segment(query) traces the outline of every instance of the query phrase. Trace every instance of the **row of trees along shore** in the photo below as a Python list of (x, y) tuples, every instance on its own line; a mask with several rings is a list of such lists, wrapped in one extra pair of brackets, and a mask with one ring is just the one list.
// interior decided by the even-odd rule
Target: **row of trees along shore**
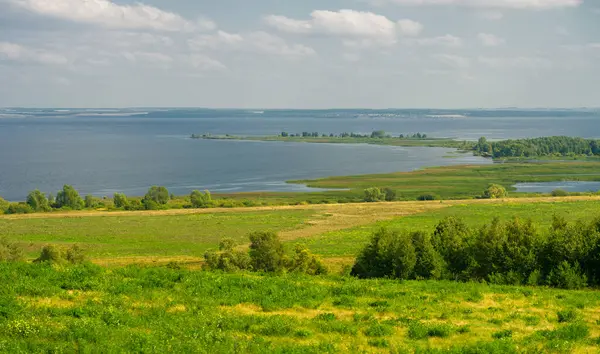
[[(166, 187), (160, 186), (151, 186), (143, 198), (128, 198), (125, 194), (119, 193), (115, 193), (112, 199), (112, 204), (109, 198), (99, 198), (89, 195), (82, 198), (77, 190), (69, 185), (64, 185), (62, 189), (57, 193), (55, 198), (51, 193), (47, 195), (36, 189), (28, 194), (25, 202), (11, 203), (0, 198), (0, 213), (9, 214), (23, 214), (39, 212), (48, 212), (54, 210), (78, 210), (87, 209), (110, 208), (125, 210), (158, 210), (167, 208), (167, 203), (175, 197), (170, 194)], [(189, 207), (194, 208), (204, 208), (212, 206), (212, 198), (210, 192), (206, 191), (202, 192), (195, 190), (189, 195)]]
[(507, 140), (499, 141), (489, 141), (484, 137), (480, 138), (474, 149), (475, 154), (483, 156), (487, 156), (495, 158), (508, 158), (512, 157), (517, 158), (553, 157), (584, 156), (600, 156), (600, 140), (561, 136), (527, 139)]
[(374, 131), (370, 134), (350, 133), (346, 132), (338, 134), (331, 133), (307, 132), (297, 133), (297, 134), (285, 132), (280, 133), (279, 137), (291, 137), (316, 138), (320, 137), (325, 138), (363, 138), (382, 139), (386, 138), (391, 139), (391, 138), (408, 139), (426, 139), (428, 138), (427, 134), (422, 133), (408, 134), (400, 134), (396, 138), (382, 130), (377, 130), (379, 131)]

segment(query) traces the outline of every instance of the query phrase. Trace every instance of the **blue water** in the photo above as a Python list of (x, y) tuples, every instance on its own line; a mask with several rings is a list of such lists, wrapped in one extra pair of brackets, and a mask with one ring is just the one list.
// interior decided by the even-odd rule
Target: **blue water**
[(595, 192), (600, 191), (600, 182), (580, 181), (563, 181), (561, 182), (546, 182), (524, 183), (519, 183), (514, 186), (518, 192), (537, 193), (549, 193), (555, 190), (563, 190), (569, 192)]
[(554, 135), (600, 137), (600, 114), (596, 111), (514, 111), (354, 110), (302, 111), (265, 111), (170, 109), (138, 109), (103, 111), (82, 110), (0, 110), (0, 195), (9, 200), (23, 200), (29, 190), (37, 188), (45, 192), (55, 192), (65, 183), (74, 185), (81, 193), (108, 197), (117, 191), (132, 195), (143, 195), (150, 185), (166, 185), (174, 194), (187, 194), (193, 189), (208, 189), (214, 192), (309, 190), (304, 186), (285, 184), (285, 180), (414, 170), (422, 167), (471, 163), (492, 163), (484, 158), (461, 154), (456, 158), (443, 158), (453, 150), (437, 148), (407, 148), (382, 146), (200, 140), (187, 139), (192, 134), (272, 135), (284, 131), (298, 133), (304, 131), (327, 133), (355, 132), (368, 133), (374, 130), (384, 130), (394, 135), (421, 132), (436, 137), (450, 137), (473, 140), (481, 136), (496, 139)]

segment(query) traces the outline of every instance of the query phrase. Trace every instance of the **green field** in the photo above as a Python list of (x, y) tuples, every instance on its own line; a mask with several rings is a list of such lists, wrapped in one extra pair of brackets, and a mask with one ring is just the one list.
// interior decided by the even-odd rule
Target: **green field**
[(448, 353), (597, 352), (600, 341), (600, 298), (596, 291), (568, 291), (539, 288), (489, 286), (485, 284), (425, 281), (358, 280), (340, 276), (314, 277), (294, 275), (267, 276), (244, 274), (227, 274), (173, 269), (164, 267), (141, 268), (133, 266), (110, 270), (93, 266), (51, 267), (45, 264), (0, 264), (0, 280), (4, 285), (0, 294), (0, 353), (91, 353), (95, 352), (180, 353), (279, 353), (396, 352)]

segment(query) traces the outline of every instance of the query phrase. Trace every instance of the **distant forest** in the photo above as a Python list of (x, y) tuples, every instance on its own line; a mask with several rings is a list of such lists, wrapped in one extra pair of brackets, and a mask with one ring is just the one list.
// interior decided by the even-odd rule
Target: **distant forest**
[(489, 156), (495, 158), (512, 158), (551, 157), (586, 156), (600, 156), (600, 140), (587, 139), (562, 136), (547, 137), (527, 139), (507, 140), (494, 142), (488, 141), (485, 137), (480, 138), (474, 148), (475, 154), (483, 156)]

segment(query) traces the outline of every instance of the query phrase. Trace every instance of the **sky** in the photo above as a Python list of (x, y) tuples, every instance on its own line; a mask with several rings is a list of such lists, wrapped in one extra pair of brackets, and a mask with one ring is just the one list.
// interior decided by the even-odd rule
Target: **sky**
[(190, 107), (242, 108), (400, 108), (600, 107), (600, 0), (142, 0), (0, 0), (0, 107)]

